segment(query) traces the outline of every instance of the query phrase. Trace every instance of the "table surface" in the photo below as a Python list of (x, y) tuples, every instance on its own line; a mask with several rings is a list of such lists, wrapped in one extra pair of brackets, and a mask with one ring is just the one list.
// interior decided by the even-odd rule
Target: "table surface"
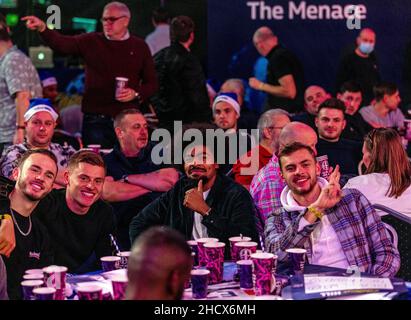
[[(225, 262), (224, 265), (223, 283), (208, 286), (208, 294), (206, 300), (292, 300), (291, 285), (282, 290), (282, 296), (268, 295), (260, 296), (256, 296), (253, 289), (248, 290), (240, 289), (239, 282), (233, 281), (237, 267), (234, 262)], [(97, 284), (103, 288), (103, 293), (108, 293), (112, 294), (112, 287), (110, 278), (115, 275), (126, 275), (126, 269), (121, 269), (108, 272), (98, 272), (81, 275), (68, 276), (67, 281), (74, 291), (80, 286), (92, 284)], [(390, 292), (375, 293), (353, 295), (331, 298), (333, 299), (356, 300), (391, 300), (398, 294)], [(330, 273), (340, 272), (344, 270), (321, 266), (307, 265), (303, 274)], [(191, 288), (185, 290), (182, 300), (192, 300), (192, 295)], [(280, 266), (278, 270), (278, 274), (283, 275), (289, 270), (287, 266)], [(402, 295), (402, 299), (411, 300), (410, 292), (408, 295)], [(407, 287), (411, 290), (411, 283), (406, 283)]]

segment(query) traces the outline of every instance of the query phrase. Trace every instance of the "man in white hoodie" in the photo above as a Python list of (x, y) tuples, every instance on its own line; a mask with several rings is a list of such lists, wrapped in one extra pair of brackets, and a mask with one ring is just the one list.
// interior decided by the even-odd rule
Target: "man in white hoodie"
[(269, 251), (277, 254), (281, 262), (287, 258), (285, 250), (291, 248), (306, 248), (309, 263), (346, 269), (350, 266), (357, 266), (360, 271), (386, 277), (394, 277), (400, 266), (400, 259), (398, 251), (394, 246), (384, 225), (370, 203), (359, 191), (352, 189), (345, 189), (341, 191), (339, 183), (340, 174), (338, 165), (331, 175), (328, 182), (319, 177), (320, 169), (312, 149), (306, 145), (296, 142), (284, 147), (279, 154), (279, 162), (282, 175), (287, 185), (281, 193), (281, 200), (282, 208), (274, 212), (267, 220), (265, 230), (266, 246)]

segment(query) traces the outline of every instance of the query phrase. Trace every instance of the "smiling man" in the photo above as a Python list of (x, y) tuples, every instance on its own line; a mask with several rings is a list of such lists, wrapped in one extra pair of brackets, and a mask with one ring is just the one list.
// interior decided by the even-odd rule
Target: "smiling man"
[(158, 198), (142, 210), (132, 221), (130, 227), (130, 237), (133, 242), (144, 230), (155, 225), (165, 225), (177, 230), (185, 236), (186, 240), (207, 237), (215, 237), (226, 243), (226, 247), (229, 247), (228, 237), (239, 235), (249, 236), (254, 240), (258, 238), (254, 219), (255, 211), (251, 198), (247, 190), (229, 178), (217, 173), (218, 167), (214, 160), (214, 153), (205, 145), (198, 144), (194, 146), (190, 146), (186, 151), (184, 159), (184, 168), (186, 176), (179, 180), (172, 189)]
[(345, 107), (343, 102), (334, 98), (325, 100), (320, 106), (318, 114), (315, 121), (318, 131), (319, 138), (317, 146), (318, 156), (327, 155), (328, 157), (329, 165), (333, 167), (339, 165), (343, 174), (358, 175), (357, 165), (361, 160), (361, 150), (362, 146), (360, 142), (341, 138), (341, 135), (346, 125), (345, 114), (344, 115)]
[(267, 221), (265, 230), (266, 236), (266, 248), (277, 255), (280, 262), (287, 259), (286, 249), (293, 248), (306, 248), (309, 263), (346, 269), (350, 266), (357, 266), (360, 271), (385, 277), (394, 277), (400, 267), (400, 259), (398, 251), (393, 244), (386, 228), (368, 200), (358, 191), (354, 189), (345, 189), (341, 191), (339, 183), (340, 175), (338, 166), (331, 175), (328, 183), (325, 179), (318, 177), (320, 170), (313, 151), (310, 147), (297, 142), (286, 146), (280, 151), (279, 160), (282, 175), (287, 185), (281, 193), (281, 201), (282, 207), (271, 214)]
[(64, 175), (64, 171), (67, 165), (69, 157), (76, 152), (73, 147), (66, 145), (63, 146), (57, 143), (51, 142), (54, 132), (58, 115), (53, 108), (49, 99), (31, 99), (29, 108), (24, 115), (25, 127), (25, 134), (26, 138), (24, 143), (12, 145), (5, 150), (0, 162), (0, 166), (1, 174), (7, 178), (11, 178), (13, 170), (17, 165), (19, 160), (27, 150), (36, 149), (46, 149), (52, 152), (57, 157), (58, 173), (55, 182), (55, 187), (60, 187), (65, 186)]
[[(12, 177), (16, 182), (15, 187), (7, 197), (3, 196), (0, 197), (0, 215), (6, 215), (14, 222), (15, 246), (14, 250), (10, 253), (11, 247), (5, 242), (0, 242), (0, 253), (5, 255), (3, 258), (7, 269), (8, 293), (10, 299), (21, 299), (21, 293), (20, 283), (26, 269), (45, 267), (53, 263), (53, 256), (47, 231), (34, 212), (39, 203), (52, 189), (53, 183), (57, 173), (56, 158), (49, 150), (32, 150), (26, 152), (20, 160), (17, 167), (13, 171)], [(9, 226), (13, 229), (13, 224)]]
[[(103, 190), (105, 175), (105, 167), (102, 157), (90, 151), (79, 151), (71, 157), (68, 166), (68, 170), (64, 175), (67, 185), (67, 189), (54, 190), (38, 204), (34, 212), (35, 216), (44, 224), (50, 236), (56, 264), (66, 266), (71, 273), (82, 273), (100, 269), (99, 257), (113, 254), (109, 235), (114, 233), (115, 226), (112, 208), (100, 198)], [(0, 231), (0, 236), (4, 236), (5, 230), (3, 230), (3, 235)], [(110, 185), (112, 189), (116, 185)], [(5, 253), (1, 249), (0, 254)]]

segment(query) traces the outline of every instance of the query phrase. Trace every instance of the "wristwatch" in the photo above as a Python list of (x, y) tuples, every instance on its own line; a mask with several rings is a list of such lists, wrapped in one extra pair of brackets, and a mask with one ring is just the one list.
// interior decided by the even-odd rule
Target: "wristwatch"
[(128, 176), (127, 174), (126, 174), (122, 176), (121, 181), (125, 183), (129, 183)]

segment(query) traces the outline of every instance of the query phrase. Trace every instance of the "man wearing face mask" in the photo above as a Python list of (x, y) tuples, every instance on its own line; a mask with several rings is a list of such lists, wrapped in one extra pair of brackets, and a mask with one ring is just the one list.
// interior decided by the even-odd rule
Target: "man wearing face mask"
[(363, 96), (363, 104), (367, 105), (373, 100), (373, 87), (379, 83), (381, 78), (379, 73), (377, 60), (374, 52), (374, 48), (376, 40), (376, 34), (371, 28), (362, 29), (356, 41), (357, 46), (353, 52), (351, 52), (344, 56), (341, 62), (337, 74), (336, 85), (337, 91), (345, 81), (355, 81), (360, 85)]

